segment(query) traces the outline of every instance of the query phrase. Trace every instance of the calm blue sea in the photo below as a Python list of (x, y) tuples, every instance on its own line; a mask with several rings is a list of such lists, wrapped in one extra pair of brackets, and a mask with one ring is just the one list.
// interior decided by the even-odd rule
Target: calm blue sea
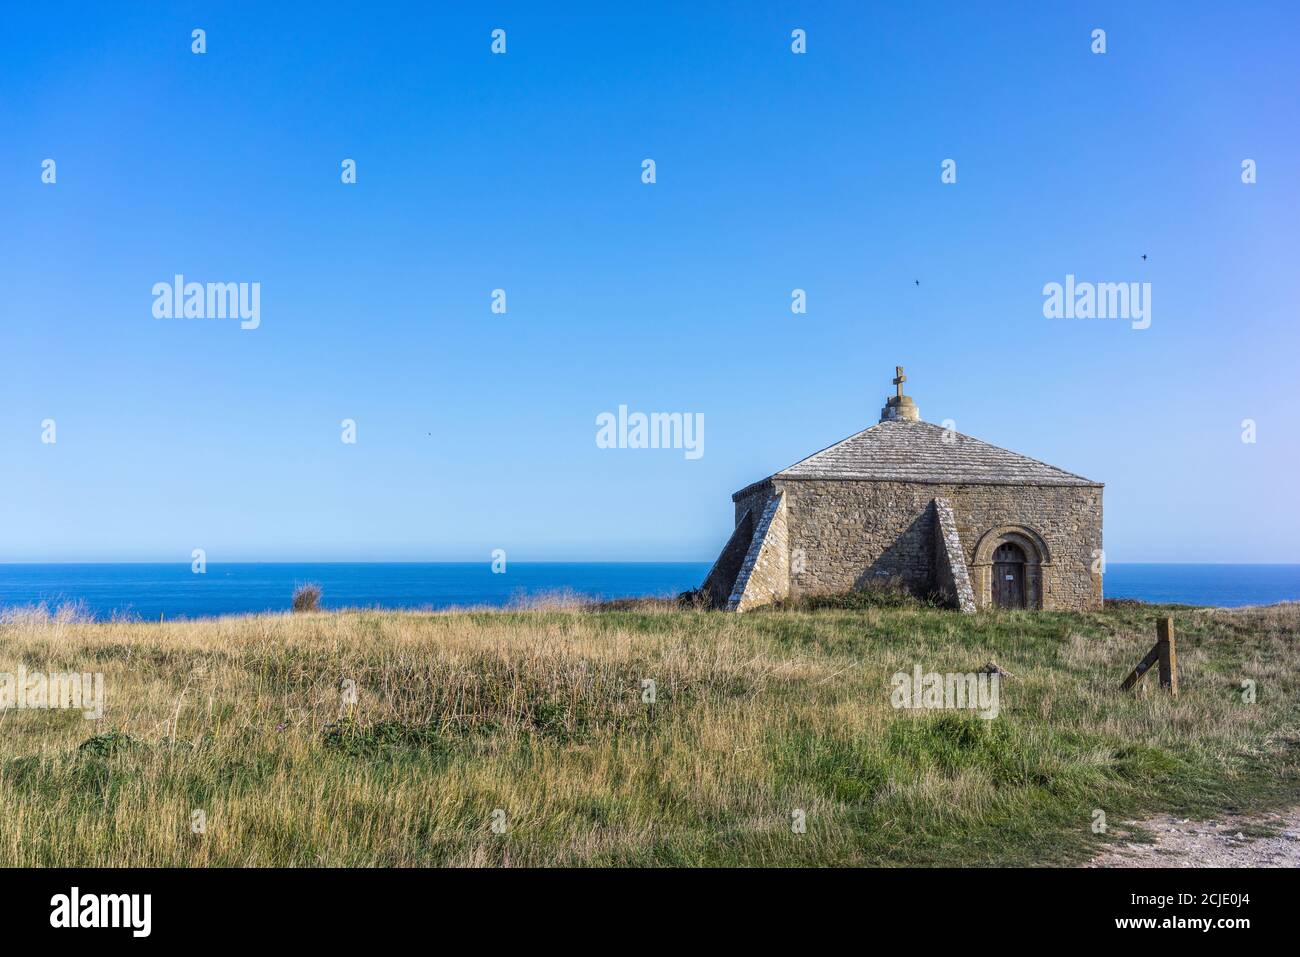
[(93, 617), (187, 618), (288, 610), (295, 586), (309, 582), (321, 585), (324, 608), (382, 607), (411, 609), (506, 605), (554, 593), (572, 593), (594, 599), (674, 595), (701, 584), (710, 563), (528, 563), (511, 561), (503, 574), (492, 573), (490, 563), (208, 563), (205, 574), (195, 574), (187, 564), (0, 564), (0, 607), (77, 602)]
[(1300, 600), (1300, 564), (1167, 564), (1107, 563), (1104, 581), (1104, 595), (1109, 598), (1133, 598), (1151, 602), (1233, 607)]
[[(505, 574), (493, 574), (487, 562), (475, 563), (290, 563), (208, 564), (206, 574), (193, 574), (189, 564), (0, 564), (0, 607), (76, 602), (94, 617), (187, 618), (287, 610), (295, 586), (308, 581), (322, 585), (324, 607), (445, 608), (459, 606), (501, 606), (560, 591), (601, 599), (642, 596), (670, 596), (701, 584), (709, 563), (510, 563)], [(1204, 605), (1235, 606), (1300, 599), (1300, 565), (1110, 564), (1105, 579), (1106, 596)]]

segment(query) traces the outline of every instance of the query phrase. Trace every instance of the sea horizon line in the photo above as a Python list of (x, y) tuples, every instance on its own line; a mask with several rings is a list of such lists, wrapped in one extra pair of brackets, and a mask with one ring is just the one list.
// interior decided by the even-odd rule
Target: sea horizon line
[[(467, 560), (375, 559), (354, 560), (344, 559), (286, 559), (264, 560), (259, 559), (209, 560), (208, 565), (478, 565), (492, 565), (492, 559)], [(511, 559), (510, 564), (531, 565), (710, 565), (713, 559), (613, 559), (575, 559), (561, 560), (539, 559)], [(189, 560), (163, 560), (141, 559), (119, 560), (89, 560), (62, 559), (40, 561), (0, 560), (0, 566), (105, 565), (191, 565)], [(1106, 565), (1218, 566), (1250, 567), (1255, 566), (1300, 566), (1300, 561), (1257, 561), (1239, 562), (1129, 560), (1125, 561), (1108, 560)]]

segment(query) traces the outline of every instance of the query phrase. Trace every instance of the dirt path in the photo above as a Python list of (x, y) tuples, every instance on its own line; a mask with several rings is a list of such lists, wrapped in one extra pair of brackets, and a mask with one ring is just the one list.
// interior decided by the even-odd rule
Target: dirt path
[[(1099, 854), (1085, 866), (1094, 867), (1300, 867), (1300, 807), (1278, 812), (1227, 816), (1220, 819), (1197, 821), (1164, 815), (1136, 823), (1154, 836), (1154, 843), (1122, 842)], [(1270, 831), (1271, 836), (1261, 836), (1261, 828)]]

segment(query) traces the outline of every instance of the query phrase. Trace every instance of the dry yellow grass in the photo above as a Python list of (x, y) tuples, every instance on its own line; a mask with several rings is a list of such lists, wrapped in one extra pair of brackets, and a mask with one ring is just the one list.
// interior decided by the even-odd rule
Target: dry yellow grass
[[(1012, 613), (969, 617), (923, 608), (729, 615), (652, 608), (602, 613), (569, 609), (444, 614), (322, 613), (162, 623), (92, 623), (19, 615), (0, 624), (0, 670), (103, 672), (107, 713), (93, 723), (68, 710), (0, 712), (0, 865), (463, 865), (1020, 863), (1082, 855), (1100, 839), (1089, 828), (1095, 807), (1115, 816), (1171, 806), (1265, 800), (1297, 770), (1297, 606), (1237, 611), (1179, 610), (1183, 697), (1118, 695), (1114, 687), (1152, 642), (1153, 609), (1122, 608), (1090, 615)], [(891, 708), (889, 678), (897, 670), (974, 671), (992, 657), (1017, 676), (1002, 686), (1002, 715), (988, 723), (963, 713), (916, 714)], [(1241, 700), (1244, 679), (1258, 683), (1256, 703)], [(806, 815), (807, 833), (791, 831), (794, 811)], [(656, 703), (643, 702), (643, 680), (655, 682)], [(504, 811), (504, 834), (492, 830), (497, 810)], [(201, 834), (191, 827), (196, 810), (206, 817)]]

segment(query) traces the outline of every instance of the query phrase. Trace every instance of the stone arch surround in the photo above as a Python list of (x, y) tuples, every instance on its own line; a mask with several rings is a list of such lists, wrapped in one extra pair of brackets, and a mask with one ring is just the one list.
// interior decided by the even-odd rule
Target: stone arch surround
[(1045, 541), (1037, 531), (1027, 525), (1009, 524), (991, 528), (982, 534), (976, 546), (971, 570), (977, 608), (992, 608), (992, 580), (993, 554), (1000, 545), (1010, 543), (1016, 545), (1025, 553), (1026, 609), (1043, 609), (1045, 588), (1049, 588), (1053, 569), (1050, 551)]

